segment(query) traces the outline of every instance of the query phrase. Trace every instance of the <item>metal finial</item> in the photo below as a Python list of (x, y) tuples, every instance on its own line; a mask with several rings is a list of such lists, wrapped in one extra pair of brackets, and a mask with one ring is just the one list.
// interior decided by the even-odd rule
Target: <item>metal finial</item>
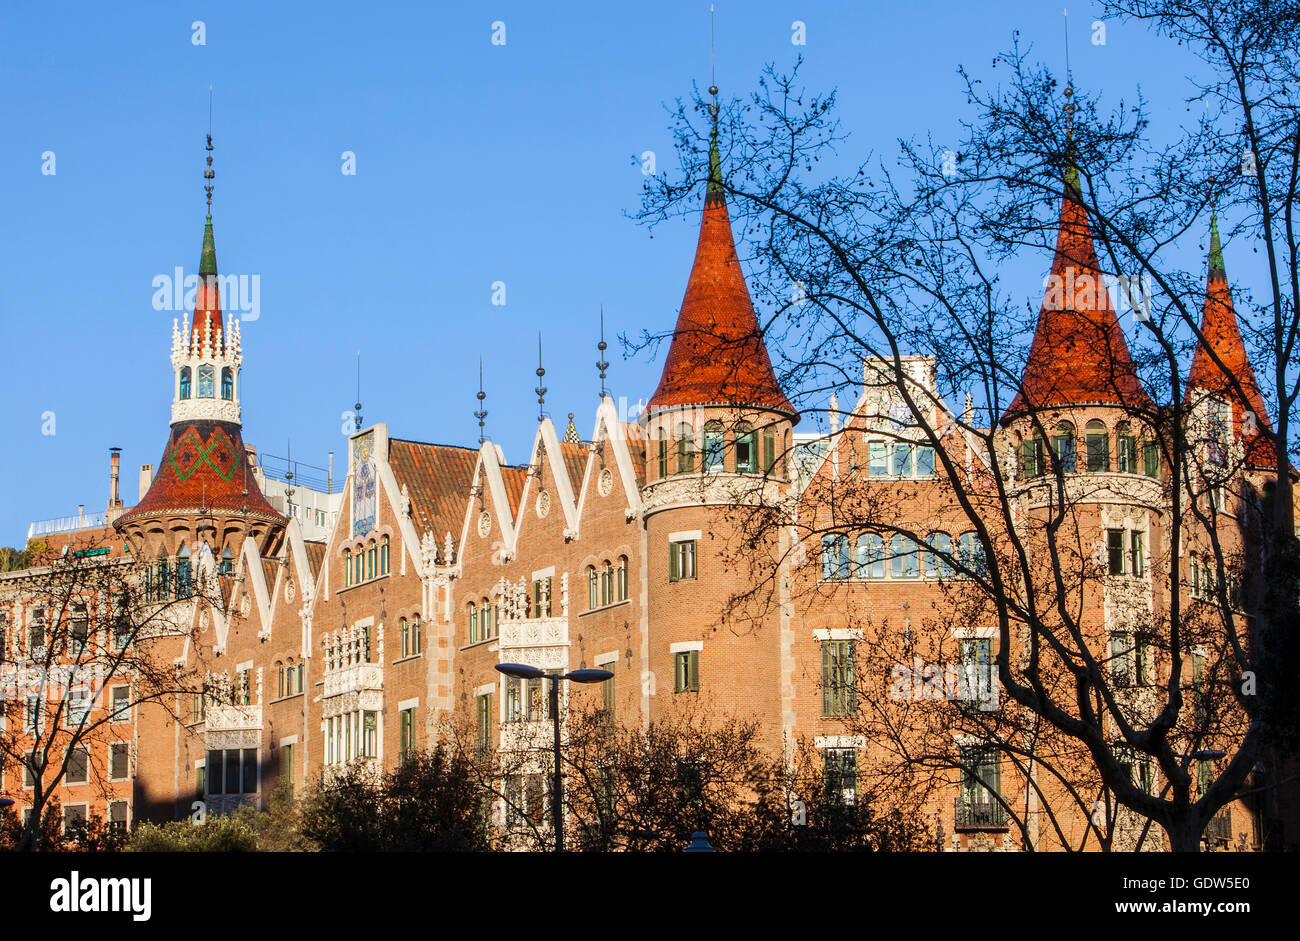
[(486, 397), (483, 382), (483, 372), (482, 359), (480, 356), (479, 371), (479, 383), (480, 387), (477, 396), (479, 407), (473, 414), (478, 420), (480, 430), (479, 437), (480, 446), (485, 442), (485, 419), (488, 413), (484, 406), (484, 401)]
[(709, 107), (710, 116), (714, 126), (715, 134), (719, 111), (719, 106), (717, 100), (719, 90), (716, 83), (715, 24), (715, 6), (710, 4), (710, 48), (711, 82), (709, 93), (714, 100)]
[(357, 392), (356, 396), (357, 400), (354, 406), (354, 422), (356, 430), (360, 430), (363, 424), (360, 385), (361, 354), (359, 348), (356, 353), (357, 361), (356, 371), (357, 381), (356, 379)]
[(1064, 109), (1067, 122), (1067, 129), (1072, 131), (1073, 117), (1075, 106), (1072, 100), (1074, 93), (1069, 62), (1068, 8), (1063, 8), (1064, 40), (1066, 84), (1064, 91), (1065, 103)]
[(546, 371), (542, 364), (542, 356), (541, 335), (539, 332), (538, 341), (538, 353), (539, 363), (536, 373), (539, 384), (535, 391), (538, 395), (539, 413), (539, 423), (545, 420), (544, 409), (544, 400), (547, 389), (542, 383)]
[(609, 367), (609, 363), (605, 358), (605, 352), (608, 347), (604, 337), (603, 305), (601, 305), (600, 312), (600, 340), (597, 347), (600, 354), (600, 358), (596, 365), (597, 365), (601, 382), (601, 386), (600, 395), (603, 400), (606, 395), (606, 371)]
[(214, 186), (213, 181), (215, 177), (215, 173), (213, 169), (213, 158), (212, 153), (214, 149), (212, 139), (212, 133), (206, 134), (206, 166), (203, 174), (205, 181), (204, 187), (207, 206), (207, 214), (211, 216), (211, 209), (212, 195)]

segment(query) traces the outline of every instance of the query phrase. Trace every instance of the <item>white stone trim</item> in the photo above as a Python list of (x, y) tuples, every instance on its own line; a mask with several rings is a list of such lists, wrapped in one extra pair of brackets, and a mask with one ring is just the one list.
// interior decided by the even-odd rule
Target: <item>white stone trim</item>
[(550, 566), (550, 567), (532, 572), (531, 579), (533, 581), (555, 576), (555, 566)]
[(489, 695), (496, 692), (496, 683), (488, 683), (476, 687), (474, 691), (475, 696)]
[(411, 709), (418, 708), (419, 704), (419, 700), (416, 696), (415, 698), (406, 699), (399, 702), (397, 708), (399, 712)]
[(690, 530), (686, 531), (671, 532), (668, 537), (670, 542), (702, 541), (702, 530)]
[(703, 641), (684, 641), (670, 644), (670, 653), (674, 654), (682, 652), (693, 651), (702, 651), (703, 645)]
[(819, 736), (815, 738), (814, 744), (817, 749), (840, 748), (865, 748), (865, 736), (839, 735), (837, 736)]
[(236, 664), (234, 669), (236, 673), (246, 670), (251, 670), (254, 665), (254, 661), (252, 659)]
[(279, 744), (280, 747), (290, 746), (298, 744), (298, 737), (295, 733), (295, 735), (288, 736), (280, 739)]
[(951, 628), (951, 634), (954, 638), (961, 639), (993, 639), (996, 635), (996, 629), (990, 626), (988, 627), (955, 627)]
[(812, 633), (815, 641), (860, 641), (863, 637), (863, 630), (859, 628), (830, 628), (828, 629), (814, 629)]
[(619, 654), (617, 650), (605, 653), (599, 654), (592, 659), (598, 668), (603, 664), (619, 661)]

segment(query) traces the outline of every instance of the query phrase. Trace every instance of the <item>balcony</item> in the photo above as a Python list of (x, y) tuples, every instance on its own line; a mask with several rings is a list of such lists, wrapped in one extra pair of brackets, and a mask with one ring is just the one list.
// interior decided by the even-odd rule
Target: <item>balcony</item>
[(992, 799), (981, 801), (958, 797), (954, 799), (954, 828), (958, 832), (989, 830), (1009, 830), (1007, 811), (1002, 804)]
[(205, 729), (207, 733), (237, 731), (262, 730), (262, 706), (256, 705), (215, 704), (207, 707), (205, 719)]
[(569, 642), (567, 618), (527, 618), (516, 620), (502, 620), (500, 624), (499, 643), (501, 648), (520, 648), (568, 646)]
[(375, 690), (380, 692), (383, 688), (383, 666), (378, 663), (358, 662), (324, 673), (323, 696), (327, 698), (343, 695), (349, 693)]
[(1205, 827), (1202, 837), (1207, 846), (1212, 847), (1219, 845), (1227, 845), (1231, 841), (1232, 831), (1230, 807), (1224, 807), (1212, 817)]

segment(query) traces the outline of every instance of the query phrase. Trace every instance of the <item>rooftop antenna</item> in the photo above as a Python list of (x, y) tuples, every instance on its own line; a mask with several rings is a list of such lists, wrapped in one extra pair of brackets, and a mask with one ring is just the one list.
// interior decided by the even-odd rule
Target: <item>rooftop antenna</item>
[(204, 185), (207, 207), (207, 217), (211, 218), (211, 204), (215, 173), (213, 169), (212, 115), (213, 111), (213, 87), (210, 83), (209, 90), (210, 94), (209, 111), (209, 130), (206, 137), (206, 167), (204, 173), (205, 185)]
[(539, 384), (534, 391), (538, 394), (539, 414), (539, 424), (545, 420), (544, 407), (544, 400), (547, 389), (542, 383), (546, 371), (542, 364), (542, 356), (541, 335), (539, 331), (538, 340), (538, 353), (539, 363), (536, 373)]
[(360, 385), (360, 378), (361, 356), (359, 348), (356, 353), (356, 381), (357, 391), (356, 396), (357, 400), (354, 406), (354, 420), (355, 430), (360, 430), (363, 424)]
[(600, 395), (602, 402), (606, 395), (606, 374), (609, 364), (605, 357), (605, 353), (608, 347), (604, 337), (603, 304), (600, 309), (600, 340), (598, 344), (598, 349), (600, 358), (596, 365), (598, 366), (601, 383)]
[(478, 420), (480, 430), (479, 435), (480, 447), (485, 441), (485, 419), (488, 413), (484, 406), (484, 401), (486, 397), (483, 382), (483, 366), (482, 359), (480, 356), (479, 371), (479, 390), (477, 394), (479, 405), (478, 409), (473, 414)]
[[(292, 508), (292, 498), (294, 494), (293, 482), (294, 474), (292, 469), (291, 446), (291, 441), (287, 441), (286, 470), (284, 475), (286, 483), (286, 505)], [(291, 509), (289, 515), (293, 515)]]

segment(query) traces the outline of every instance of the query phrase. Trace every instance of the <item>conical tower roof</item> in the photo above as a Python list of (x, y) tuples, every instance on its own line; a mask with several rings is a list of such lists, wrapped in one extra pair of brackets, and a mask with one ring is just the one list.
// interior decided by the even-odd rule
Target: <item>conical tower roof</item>
[(1067, 167), (1058, 228), (1058, 238), (1048, 283), (1019, 389), (1002, 420), (1004, 424), (1020, 412), (1056, 406), (1077, 405), (1112, 405), (1146, 409), (1154, 406), (1139, 378), (1102, 277), (1074, 163)]
[[(1188, 374), (1187, 396), (1219, 395), (1231, 403), (1236, 434), (1246, 442), (1246, 459), (1248, 464), (1261, 469), (1275, 469), (1277, 456), (1267, 437), (1258, 433), (1260, 429), (1271, 429), (1267, 410), (1241, 336), (1226, 272), (1216, 218), (1212, 216), (1207, 282), (1200, 330), (1205, 342), (1198, 345)], [(1244, 394), (1244, 399), (1234, 388), (1229, 376), (1234, 377)], [(1216, 364), (1208, 350), (1212, 350), (1224, 368)], [(1256, 416), (1252, 421), (1245, 417), (1251, 411)]]
[(695, 257), (659, 384), (647, 407), (647, 414), (693, 406), (728, 405), (750, 406), (778, 412), (797, 420), (798, 415), (777, 380), (735, 248), (724, 189), (715, 126), (710, 143), (710, 174)]

